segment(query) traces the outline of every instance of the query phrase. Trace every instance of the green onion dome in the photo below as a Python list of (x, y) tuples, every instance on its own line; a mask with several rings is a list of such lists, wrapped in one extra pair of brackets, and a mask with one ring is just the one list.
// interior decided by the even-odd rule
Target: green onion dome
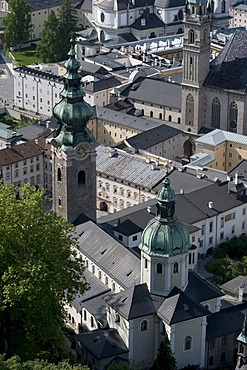
[(163, 187), (159, 192), (157, 196), (158, 203), (157, 204), (157, 214), (147, 225), (143, 232), (139, 248), (145, 253), (150, 255), (165, 256), (169, 257), (175, 255), (187, 253), (190, 247), (189, 238), (189, 234), (186, 226), (180, 221), (179, 221), (175, 215), (175, 207), (176, 197), (174, 192), (170, 185), (170, 181), (168, 177), (166, 177), (163, 183)]

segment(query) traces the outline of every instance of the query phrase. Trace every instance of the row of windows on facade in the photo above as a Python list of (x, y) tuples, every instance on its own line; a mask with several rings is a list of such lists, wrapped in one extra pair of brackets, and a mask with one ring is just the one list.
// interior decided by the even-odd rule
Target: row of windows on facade
[[(223, 228), (225, 223), (226, 222), (237, 219), (236, 218), (236, 212), (232, 212), (234, 213), (229, 213), (229, 214), (223, 217), (221, 217), (220, 222), (220, 227)], [(210, 233), (214, 231), (213, 230), (214, 223), (212, 220), (209, 224), (209, 231)], [(205, 233), (205, 224), (201, 225), (201, 235), (204, 235)], [(243, 208), (242, 211), (242, 215), (246, 215), (246, 208)], [(194, 236), (193, 237), (192, 242), (195, 241)]]
[[(109, 280), (108, 276), (105, 276), (104, 279), (104, 284), (108, 286), (109, 286)], [(112, 286), (110, 287), (112, 291), (115, 291), (116, 289), (116, 285), (112, 280)], [(95, 265), (90, 266), (92, 267), (92, 274), (95, 275), (96, 275), (96, 269)], [(98, 279), (102, 280), (102, 271), (100, 270), (98, 270)], [(85, 266), (87, 269), (89, 265), (89, 264), (88, 260), (84, 260)], [(103, 253), (106, 251), (101, 252)]]
[[(20, 171), (21, 170), (17, 169), (15, 170), (14, 171), (14, 177), (16, 178), (20, 176)], [(29, 167), (24, 167), (23, 170), (22, 175), (24, 175), (24, 176), (28, 174), (28, 168)], [(11, 173), (10, 172), (6, 172), (6, 180), (10, 179), (11, 175)], [(31, 165), (29, 168), (30, 169), (30, 173), (33, 173), (35, 168), (34, 165)], [(40, 164), (36, 164), (36, 171), (39, 171), (40, 169)]]
[[(173, 120), (171, 115), (168, 116), (168, 121), (171, 122), (175, 122), (175, 120)], [(151, 111), (150, 110), (149, 115), (151, 118), (154, 117), (154, 113), (155, 112)], [(163, 120), (163, 114), (161, 113), (159, 113), (158, 118), (161, 120)], [(180, 125), (181, 121), (181, 117), (177, 117), (177, 123), (179, 123)], [(147, 115), (145, 114), (145, 110), (143, 109), (140, 111), (142, 112), (142, 116), (143, 116)]]
[[(216, 97), (212, 99), (211, 108), (211, 127), (216, 128), (220, 128), (221, 109), (221, 105), (220, 100)], [(186, 99), (186, 124), (192, 126), (194, 125), (194, 99), (192, 95), (190, 94), (189, 93)], [(237, 122), (238, 116), (238, 109), (237, 105), (235, 101), (232, 101), (229, 106), (229, 126), (232, 130), (236, 129)]]
[[(32, 100), (35, 101), (37, 100), (37, 97), (33, 96), (32, 95)], [(43, 98), (40, 98), (39, 101), (41, 104), (43, 102)], [(50, 105), (50, 100), (47, 100), (47, 105)], [(28, 94), (25, 94), (25, 98), (28, 98), (29, 97)], [(20, 98), (21, 96), (21, 94), (19, 90), (18, 95)], [(57, 97), (57, 95), (55, 92), (55, 97)]]
[[(26, 166), (28, 162), (28, 160), (24, 160), (23, 162), (20, 162), (22, 165)], [(33, 162), (34, 164), (34, 158), (30, 158), (29, 162), (32, 164)], [(18, 162), (16, 163), (15, 163), (14, 167), (17, 168), (19, 167), (19, 163)], [(41, 159), (40, 158), (38, 155), (36, 158), (36, 162), (37, 162)], [(6, 167), (7, 172), (9, 169), (10, 171), (10, 166), (9, 165), (7, 166)]]
[[(46, 92), (41, 89), (43, 88), (40, 88), (39, 91), (39, 93), (43, 93), (47, 95), (50, 95), (50, 91), (48, 89)], [(32, 86), (32, 91), (36, 91), (36, 87), (34, 86)], [(54, 85), (52, 85), (50, 84), (51, 87), (56, 88), (56, 84), (54, 82)], [(27, 88), (28, 90), (28, 86), (27, 84), (24, 85), (26, 90)], [(20, 81), (19, 83), (18, 81), (18, 87), (22, 86), (21, 85)], [(21, 93), (22, 92), (18, 91), (18, 95), (21, 95)], [(41, 79), (40, 81), (36, 81), (37, 83), (41, 83)], [(55, 93), (55, 97), (57, 97), (57, 93)]]
[[(13, 184), (18, 187), (22, 187), (24, 184), (29, 183), (34, 186), (35, 185), (39, 184), (41, 183), (41, 179), (40, 175), (35, 176), (37, 177), (33, 176), (29, 179), (25, 178), (23, 180), (23, 184), (22, 181), (14, 182)], [(11, 178), (6, 178), (6, 180), (10, 179)]]
[[(132, 196), (131, 197), (132, 192), (129, 190), (125, 190), (125, 189), (121, 187), (118, 189), (119, 188), (115, 185), (113, 185), (113, 192), (114, 194), (118, 194), (118, 193), (122, 196), (124, 196), (126, 191), (127, 198), (131, 198)], [(105, 183), (104, 187), (103, 185), (103, 181), (99, 179), (98, 184), (99, 189), (102, 189), (102, 191), (108, 191), (108, 193), (111, 189), (110, 190), (110, 185), (109, 183)], [(138, 195), (138, 193), (136, 192), (133, 193), (133, 198), (136, 199), (137, 199)], [(130, 182), (129, 184), (128, 182), (128, 186), (131, 186)], [(145, 191), (145, 188), (142, 188), (143, 191)], [(117, 181), (116, 177), (114, 180), (115, 181)], [(135, 185), (136, 188), (139, 186)], [(150, 192), (151, 192), (151, 190), (147, 190)]]
[[(159, 274), (163, 274), (164, 268), (163, 264), (161, 263), (156, 263), (156, 273)], [(176, 262), (172, 264), (172, 269), (173, 273), (179, 273), (179, 266), (178, 262)], [(148, 261), (145, 257), (144, 262), (144, 268), (147, 269), (148, 269)]]

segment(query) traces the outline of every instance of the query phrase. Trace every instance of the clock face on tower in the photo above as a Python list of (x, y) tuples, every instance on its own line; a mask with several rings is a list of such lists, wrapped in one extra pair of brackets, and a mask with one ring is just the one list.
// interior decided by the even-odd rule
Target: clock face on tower
[(76, 148), (76, 152), (78, 156), (79, 154), (80, 156), (85, 154), (88, 150), (89, 148), (88, 144), (84, 143), (79, 143)]

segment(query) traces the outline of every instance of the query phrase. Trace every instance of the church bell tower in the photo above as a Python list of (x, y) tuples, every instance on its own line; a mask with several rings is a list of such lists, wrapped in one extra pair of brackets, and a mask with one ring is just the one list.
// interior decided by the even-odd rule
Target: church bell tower
[(59, 129), (55, 131), (53, 138), (51, 142), (52, 158), (53, 209), (56, 213), (72, 223), (82, 214), (95, 221), (96, 217), (96, 143), (92, 133), (86, 126), (89, 119), (92, 113), (92, 109), (90, 105), (83, 100), (85, 94), (82, 90), (80, 81), (82, 76), (77, 72), (81, 64), (76, 60), (75, 45), (74, 39), (71, 42), (71, 48), (68, 54), (69, 58), (64, 64), (67, 73), (63, 76), (64, 82), (64, 87), (61, 93), (61, 101), (56, 104), (53, 109), (53, 114), (60, 124)]
[(182, 90), (182, 120), (183, 130), (194, 133), (198, 133), (203, 123), (203, 113), (204, 106), (202, 85), (206, 78), (209, 71), (210, 53), (210, 33), (211, 21), (207, 7), (207, 0), (189, 0), (186, 5), (184, 15), (184, 33), (183, 56), (183, 67)]
[(189, 239), (189, 234), (186, 227), (182, 222), (178, 220), (175, 214), (175, 210), (176, 198), (175, 193), (170, 186), (170, 181), (167, 176), (163, 182), (163, 186), (156, 197), (157, 201), (157, 214), (147, 225), (142, 234), (141, 242), (139, 246), (141, 250), (141, 283), (146, 283), (150, 292), (156, 294), (163, 296), (167, 296), (175, 286), (183, 291), (188, 283), (188, 263), (187, 259), (190, 246)]

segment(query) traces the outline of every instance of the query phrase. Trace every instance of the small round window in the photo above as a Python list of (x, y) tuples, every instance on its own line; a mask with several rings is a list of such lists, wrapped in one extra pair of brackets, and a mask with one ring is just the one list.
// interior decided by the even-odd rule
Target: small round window
[(105, 20), (105, 16), (103, 12), (101, 14), (101, 22), (103, 23)]

